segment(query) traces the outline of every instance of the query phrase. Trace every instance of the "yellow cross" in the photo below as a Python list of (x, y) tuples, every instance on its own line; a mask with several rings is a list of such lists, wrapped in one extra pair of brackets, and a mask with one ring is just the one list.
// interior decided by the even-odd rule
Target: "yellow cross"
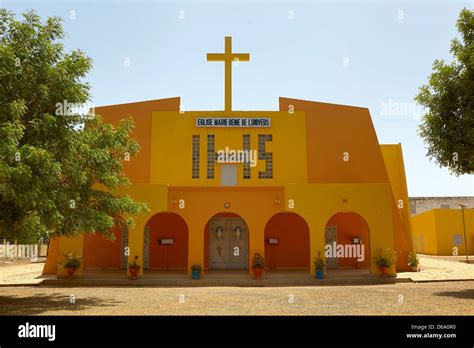
[(226, 35), (225, 40), (225, 53), (207, 53), (207, 61), (224, 61), (225, 65), (225, 111), (232, 111), (232, 67), (231, 65), (233, 61), (239, 62), (242, 61), (249, 61), (251, 56), (247, 53), (232, 53), (232, 37)]

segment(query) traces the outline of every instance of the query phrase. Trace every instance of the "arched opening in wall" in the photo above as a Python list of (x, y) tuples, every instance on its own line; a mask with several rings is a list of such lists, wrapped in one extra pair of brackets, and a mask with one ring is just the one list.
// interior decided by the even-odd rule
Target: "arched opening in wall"
[(270, 218), (265, 227), (264, 233), (265, 243), (265, 254), (266, 264), (269, 269), (292, 269), (309, 270), (311, 264), (310, 255), (310, 235), (309, 228), (305, 220), (300, 215), (290, 212), (282, 212), (274, 215)]
[(325, 243), (326, 269), (333, 269), (343, 268), (347, 269), (352, 268), (370, 269), (371, 262), (370, 245), (370, 234), (368, 224), (362, 216), (353, 212), (338, 212), (331, 217), (326, 224), (325, 233)]
[(84, 234), (83, 263), (84, 270), (105, 269), (127, 269), (125, 267), (127, 259), (124, 252), (127, 241), (128, 232), (127, 227), (120, 226), (118, 223), (111, 230), (116, 240), (109, 240), (99, 234)]
[(188, 254), (188, 227), (184, 219), (178, 214), (171, 212), (161, 212), (154, 215), (150, 218), (145, 226), (144, 235), (144, 262), (143, 260), (144, 269), (165, 270), (187, 270)]
[(247, 270), (249, 267), (249, 257), (248, 253), (249, 247), (249, 232), (248, 227), (244, 219), (235, 213), (225, 212), (215, 215), (206, 223), (204, 234), (204, 253), (205, 257), (204, 268), (214, 270)]

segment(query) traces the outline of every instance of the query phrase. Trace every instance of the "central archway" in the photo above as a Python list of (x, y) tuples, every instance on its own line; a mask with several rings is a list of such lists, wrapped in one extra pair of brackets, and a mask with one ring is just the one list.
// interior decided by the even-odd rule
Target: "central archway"
[(207, 269), (216, 270), (247, 270), (249, 267), (249, 258), (248, 254), (249, 244), (249, 232), (247, 224), (242, 217), (234, 213), (229, 213), (225, 212), (214, 215), (207, 223), (205, 227), (204, 238), (204, 252), (206, 256), (204, 266)]

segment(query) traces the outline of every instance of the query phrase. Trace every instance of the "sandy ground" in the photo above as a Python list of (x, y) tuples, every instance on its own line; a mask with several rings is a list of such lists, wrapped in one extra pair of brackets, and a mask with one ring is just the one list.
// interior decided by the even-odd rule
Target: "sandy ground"
[[(441, 256), (419, 255), (420, 263), (420, 272), (408, 272), (398, 273), (398, 278), (410, 278), (415, 281), (451, 280), (458, 280), (463, 279), (470, 280), (474, 280), (474, 263), (466, 263), (461, 261), (465, 261), (465, 256)], [(471, 262), (474, 262), (474, 256), (470, 256)]]
[(32, 263), (27, 260), (16, 261), (8, 260), (0, 260), (0, 285), (4, 285), (25, 284), (36, 284), (40, 283), (42, 279), (41, 274), (44, 266), (44, 262), (38, 263)]
[(193, 288), (131, 288), (127, 287), (103, 288), (16, 287), (0, 287), (0, 315), (188, 315), (474, 315), (474, 281), (454, 282), (402, 283), (387, 285), (351, 286), (294, 287), (242, 288), (233, 287)]
[[(426, 281), (438, 280), (438, 282), (410, 283), (400, 283), (388, 285), (298, 287), (241, 288), (237, 287), (155, 288), (150, 287), (140, 288), (121, 287), (81, 288), (21, 286), (11, 287), (6, 285), (23, 284), (34, 284), (40, 282), (43, 263), (15, 262), (0, 261), (0, 294), (0, 315), (156, 315), (474, 315), (474, 264), (460, 263), (459, 258), (420, 256), (421, 272), (399, 273), (400, 277), (410, 277), (415, 280)], [(439, 280), (470, 279), (472, 281), (439, 282)]]

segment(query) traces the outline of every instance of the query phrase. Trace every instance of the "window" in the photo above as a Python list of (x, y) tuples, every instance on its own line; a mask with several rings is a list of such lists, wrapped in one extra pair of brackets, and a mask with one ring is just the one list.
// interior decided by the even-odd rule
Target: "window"
[(273, 154), (265, 152), (265, 142), (272, 141), (272, 134), (263, 134), (265, 135), (260, 134), (258, 137), (258, 160), (265, 160), (265, 172), (259, 171), (259, 179), (273, 179)]
[[(244, 134), (243, 137), (243, 149), (246, 153), (250, 154), (250, 134)], [(243, 179), (251, 179), (251, 172), (250, 163), (244, 163), (243, 166)]]
[(221, 172), (221, 186), (235, 186), (237, 183), (237, 166), (235, 165), (222, 165), (220, 166)]
[(453, 245), (455, 246), (459, 246), (464, 244), (463, 240), (463, 236), (460, 234), (453, 234)]
[(200, 136), (198, 135), (193, 135), (192, 138), (192, 178), (195, 179), (199, 179), (200, 161)]
[(216, 155), (215, 150), (215, 135), (211, 134), (208, 134), (207, 137), (207, 179), (214, 179), (214, 172)]

